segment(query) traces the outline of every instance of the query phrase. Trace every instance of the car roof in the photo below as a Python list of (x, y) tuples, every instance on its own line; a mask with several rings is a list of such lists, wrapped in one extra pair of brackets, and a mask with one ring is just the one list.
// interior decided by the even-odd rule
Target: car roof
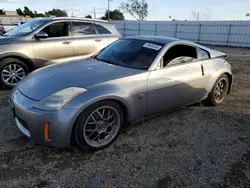
[(90, 21), (95, 22), (108, 23), (108, 21), (99, 19), (93, 19), (85, 18), (71, 17), (56, 17), (51, 19), (56, 20), (68, 20), (83, 21)]
[(131, 39), (142, 40), (150, 42), (154, 42), (159, 43), (164, 45), (172, 43), (179, 44), (188, 44), (194, 46), (195, 46), (204, 50), (208, 52), (209, 52), (211, 58), (222, 57), (226, 56), (226, 54), (225, 53), (214, 50), (211, 49), (199, 44), (193, 42), (180, 39), (168, 37), (158, 36), (128, 36), (130, 37), (125, 37), (126, 40), (126, 38)]
[(102, 23), (109, 24), (108, 22), (104, 20), (94, 19), (81, 18), (73, 17), (57, 17), (53, 18), (36, 18), (34, 19), (41, 20), (45, 20), (49, 21), (58, 20), (70, 20), (74, 21), (72, 20), (77, 21), (86, 21), (97, 22)]
[(168, 37), (158, 36), (131, 36), (127, 37), (124, 37), (130, 39), (144, 40), (146, 41), (159, 43), (164, 44), (164, 45), (170, 43), (177, 41), (180, 41), (180, 39)]

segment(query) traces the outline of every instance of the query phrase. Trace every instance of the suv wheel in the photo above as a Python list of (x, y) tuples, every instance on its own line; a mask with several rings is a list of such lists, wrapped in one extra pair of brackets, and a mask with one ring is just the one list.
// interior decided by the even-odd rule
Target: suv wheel
[(0, 82), (4, 85), (10, 88), (12, 88), (21, 80), (28, 74), (28, 68), (21, 60), (14, 58), (5, 58), (7, 59), (3, 59), (0, 63)]

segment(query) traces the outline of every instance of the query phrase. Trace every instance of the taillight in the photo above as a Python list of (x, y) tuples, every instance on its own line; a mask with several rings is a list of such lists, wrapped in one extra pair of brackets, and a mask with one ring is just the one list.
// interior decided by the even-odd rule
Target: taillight
[(118, 39), (119, 40), (123, 38), (122, 36), (119, 36)]

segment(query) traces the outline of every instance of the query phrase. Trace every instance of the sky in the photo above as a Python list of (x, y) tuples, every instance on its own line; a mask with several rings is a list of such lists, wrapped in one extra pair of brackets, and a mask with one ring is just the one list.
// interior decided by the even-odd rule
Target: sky
[[(171, 16), (171, 19), (182, 20), (196, 20), (199, 11), (199, 20), (250, 20), (250, 17), (246, 17), (246, 13), (250, 13), (250, 0), (147, 0), (149, 7), (149, 14), (146, 20), (170, 20), (169, 16)], [(91, 14), (93, 17), (94, 7), (96, 7), (97, 17), (101, 17), (104, 13), (108, 6), (108, 0), (0, 0), (0, 9), (11, 10), (15, 10), (18, 8), (22, 8), (27, 5), (31, 10), (37, 10), (38, 12), (42, 12), (50, 10), (54, 8), (58, 8), (66, 10), (70, 16), (71, 15), (82, 17)], [(120, 3), (127, 0), (111, 0), (110, 5), (110, 9), (112, 10), (120, 7)], [(128, 13), (124, 12), (126, 20), (134, 20)]]

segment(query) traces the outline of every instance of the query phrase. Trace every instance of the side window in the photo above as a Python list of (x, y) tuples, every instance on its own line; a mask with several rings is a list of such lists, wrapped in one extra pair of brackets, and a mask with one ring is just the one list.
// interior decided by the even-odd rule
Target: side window
[(111, 32), (109, 30), (102, 26), (98, 24), (94, 24), (96, 29), (98, 30), (96, 31), (100, 34), (111, 34)]
[(159, 63), (157, 65), (156, 69), (159, 70), (157, 69), (162, 69), (163, 65), (163, 58), (161, 58)]
[(196, 48), (192, 46), (182, 45), (176, 45), (172, 47), (171, 47), (166, 53), (163, 57), (163, 67), (165, 67), (169, 65), (179, 64), (183, 63), (192, 62), (197, 60), (197, 55)]
[(75, 36), (91, 35), (93, 35), (95, 34), (95, 28), (94, 28), (92, 23), (78, 22), (72, 22), (72, 34)]
[(209, 59), (210, 57), (209, 53), (206, 51), (200, 48), (197, 48), (198, 58), (201, 59)]
[(53, 23), (50, 25), (46, 27), (41, 31), (43, 31), (47, 33), (49, 38), (57, 37), (61, 37), (68, 36), (68, 23), (66, 22), (59, 22), (57, 23)]
[(191, 62), (195, 62), (197, 59), (191, 57), (181, 56), (183, 57), (178, 57), (172, 60), (168, 63), (168, 66), (173, 65), (186, 63)]

